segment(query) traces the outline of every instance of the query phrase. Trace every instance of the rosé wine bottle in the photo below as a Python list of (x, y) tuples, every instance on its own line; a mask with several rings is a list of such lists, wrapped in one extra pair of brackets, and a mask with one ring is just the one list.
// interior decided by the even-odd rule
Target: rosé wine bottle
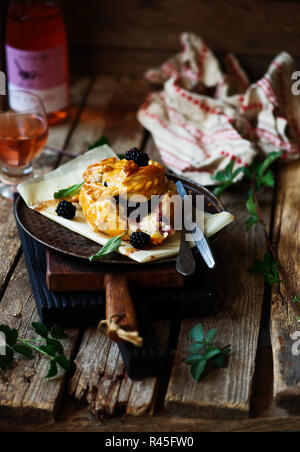
[(69, 97), (69, 74), (67, 44), (66, 32), (63, 17), (59, 7), (54, 0), (10, 0), (6, 28), (6, 54), (8, 85), (9, 92), (20, 89), (29, 91), (39, 96), (43, 102), (50, 126), (65, 119), (68, 113)]

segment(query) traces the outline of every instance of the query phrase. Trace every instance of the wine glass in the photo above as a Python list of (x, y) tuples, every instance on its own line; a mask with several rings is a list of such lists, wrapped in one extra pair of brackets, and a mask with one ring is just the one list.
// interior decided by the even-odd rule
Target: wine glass
[(42, 102), (38, 96), (30, 92), (22, 90), (11, 90), (9, 93), (9, 108), (5, 111), (0, 111), (0, 160), (2, 163), (0, 179), (2, 183), (0, 189), (0, 195), (6, 198), (12, 199), (17, 190), (17, 185), (33, 175), (32, 161), (42, 150), (47, 140), (48, 134), (48, 123), (44, 107)]

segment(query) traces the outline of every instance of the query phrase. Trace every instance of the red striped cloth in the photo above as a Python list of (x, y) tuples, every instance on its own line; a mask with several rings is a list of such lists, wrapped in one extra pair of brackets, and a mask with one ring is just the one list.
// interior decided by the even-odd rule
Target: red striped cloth
[(151, 83), (163, 85), (163, 91), (150, 94), (138, 112), (139, 121), (151, 132), (163, 162), (172, 170), (205, 185), (214, 183), (212, 177), (216, 172), (224, 169), (230, 161), (235, 161), (235, 167), (250, 164), (258, 152), (267, 154), (275, 150), (283, 150), (288, 158), (298, 158), (300, 154), (300, 96), (293, 95), (291, 87), (295, 61), (285, 52), (280, 53), (273, 61), (264, 77), (252, 85), (234, 55), (228, 54), (225, 59), (226, 73), (222, 73), (218, 60), (200, 37), (190, 33), (183, 33), (179, 38), (183, 50), (167, 61), (159, 68), (149, 70), (145, 76)]

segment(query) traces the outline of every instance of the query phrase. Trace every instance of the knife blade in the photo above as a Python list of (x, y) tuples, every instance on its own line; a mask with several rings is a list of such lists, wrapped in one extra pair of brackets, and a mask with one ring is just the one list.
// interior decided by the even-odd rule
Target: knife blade
[[(202, 230), (198, 224), (193, 222), (191, 217), (184, 218), (186, 230), (192, 233), (194, 240), (195, 244), (199, 251), (208, 268), (213, 269), (216, 264), (211, 248)], [(185, 195), (187, 197), (187, 193), (181, 181), (177, 181), (176, 184), (178, 192), (184, 204)]]
[(179, 252), (176, 261), (176, 270), (181, 274), (184, 276), (188, 276), (192, 275), (195, 271), (196, 270), (196, 266), (193, 253), (191, 248), (189, 242), (187, 242), (185, 238), (186, 232), (184, 228), (182, 228), (181, 235), (181, 242)]

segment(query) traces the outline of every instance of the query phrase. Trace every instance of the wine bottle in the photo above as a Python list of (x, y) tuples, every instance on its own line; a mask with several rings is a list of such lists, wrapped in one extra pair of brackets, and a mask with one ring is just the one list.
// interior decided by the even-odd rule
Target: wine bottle
[(8, 90), (21, 89), (32, 92), (40, 97), (44, 104), (50, 126), (67, 118), (69, 100), (69, 73), (67, 43), (65, 26), (61, 10), (55, 1), (51, 0), (11, 0), (8, 9), (6, 28), (6, 60), (8, 83)]

